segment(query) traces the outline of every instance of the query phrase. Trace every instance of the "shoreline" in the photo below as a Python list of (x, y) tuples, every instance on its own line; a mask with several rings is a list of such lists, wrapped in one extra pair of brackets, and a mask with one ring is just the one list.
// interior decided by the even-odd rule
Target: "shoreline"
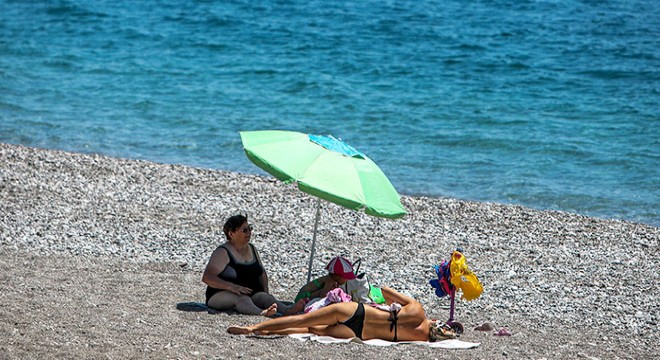
[[(561, 212), (604, 220), (610, 220), (641, 224), (654, 227), (660, 227), (660, 223), (644, 222), (623, 218), (619, 218), (612, 215), (605, 215), (601, 216), (558, 209), (549, 209), (537, 208), (529, 205), (485, 200), (460, 198), (447, 196), (421, 193), (407, 193), (399, 190), (400, 197), (439, 199), (452, 199), (458, 201), (486, 204), (495, 204), (507, 206), (521, 206), (532, 210), (539, 211)], [(264, 176), (256, 172), (246, 172), (223, 169), (219, 168), (205, 167), (190, 164), (162, 162), (152, 160), (126, 157), (121, 157), (95, 152), (82, 152), (71, 150), (37, 147), (11, 143), (4, 143), (0, 142), (0, 144), (30, 148), (37, 150), (73, 153), (91, 156), (99, 156), (107, 158), (128, 161), (146, 162), (166, 166), (179, 166), (197, 169), (207, 171), (215, 171), (223, 173), (231, 173), (251, 177), (258, 177), (263, 178)], [(259, 168), (262, 173), (266, 174), (265, 178), (270, 179), (272, 177)]]
[[(136, 335), (151, 339), (149, 330), (171, 332), (172, 343), (181, 340), (181, 346), (163, 347), (145, 357), (219, 357), (227, 346), (236, 348), (228, 357), (261, 352), (275, 358), (295, 358), (300, 352), (333, 358), (352, 348), (384, 359), (437, 357), (488, 358), (552, 358), (557, 357), (640, 358), (657, 356), (659, 308), (657, 302), (660, 228), (645, 224), (595, 218), (565, 212), (534, 210), (520, 206), (437, 198), (402, 196), (402, 202), (410, 214), (399, 220), (378, 219), (328, 203), (322, 205), (313, 275), (322, 275), (324, 263), (339, 253), (351, 259), (362, 258), (362, 267), (373, 283), (391, 286), (412, 295), (424, 305), (430, 317), (447, 318), (448, 299), (436, 298), (427, 282), (434, 276), (432, 266), (447, 258), (456, 247), (463, 248), (469, 265), (484, 285), (484, 295), (472, 302), (457, 300), (457, 318), (467, 328), (462, 340), (481, 342), (480, 348), (458, 352), (401, 345), (385, 351), (358, 345), (315, 345), (281, 337), (274, 341), (289, 348), (273, 354), (272, 341), (226, 335), (223, 329), (230, 324), (248, 324), (259, 319), (251, 316), (181, 312), (175, 309), (176, 302), (203, 301), (201, 272), (211, 251), (223, 240), (221, 228), (227, 216), (246, 211), (255, 227), (253, 240), (269, 273), (271, 293), (288, 301), (305, 279), (314, 218), (315, 198), (277, 180), (253, 175), (52, 150), (0, 143), (0, 225), (0, 263), (5, 274), (1, 292), (9, 307), (1, 312), (9, 342), (0, 349), (11, 358), (52, 354), (47, 346), (30, 346), (71, 337), (82, 345), (97, 341), (102, 349), (110, 346), (103, 333), (131, 357), (142, 357)], [(513, 331), (514, 337), (499, 338), (470, 330), (487, 320)], [(94, 307), (102, 316), (75, 309), (90, 307), (80, 290), (100, 297), (109, 293), (114, 300)], [(141, 314), (164, 318), (158, 325), (148, 319), (124, 329), (106, 326), (103, 316), (111, 323), (145, 317)], [(65, 357), (102, 356), (93, 349), (59, 346)], [(211, 337), (197, 355), (181, 350), (193, 348), (201, 333)], [(47, 289), (63, 289), (57, 297), (41, 299), (44, 283)], [(35, 302), (44, 308), (32, 313), (20, 309), (22, 304)], [(59, 331), (43, 333), (43, 323)], [(70, 274), (82, 275), (80, 284)], [(69, 320), (73, 327), (58, 327)], [(99, 287), (84, 285), (97, 280)], [(26, 326), (28, 335), (17, 336)]]

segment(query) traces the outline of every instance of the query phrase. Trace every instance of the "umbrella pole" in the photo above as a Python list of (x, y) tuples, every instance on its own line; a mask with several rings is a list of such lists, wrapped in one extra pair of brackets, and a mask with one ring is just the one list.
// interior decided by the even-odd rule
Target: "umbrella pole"
[(309, 261), (308, 267), (307, 282), (308, 284), (311, 280), (311, 276), (313, 263), (313, 259), (315, 252), (315, 246), (317, 231), (318, 223), (320, 215), (320, 202), (321, 202), (320, 198), (317, 198), (316, 215), (314, 225), (313, 237), (310, 256)]

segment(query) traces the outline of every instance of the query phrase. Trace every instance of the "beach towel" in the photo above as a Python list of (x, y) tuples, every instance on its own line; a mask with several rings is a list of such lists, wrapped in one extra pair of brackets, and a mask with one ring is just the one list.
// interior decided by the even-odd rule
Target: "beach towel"
[(468, 342), (456, 339), (449, 339), (435, 342), (415, 341), (404, 341), (394, 342), (378, 339), (362, 340), (356, 337), (346, 339), (342, 338), (336, 338), (328, 336), (320, 336), (308, 333), (304, 334), (293, 334), (288, 335), (301, 341), (305, 341), (309, 340), (318, 342), (323, 344), (342, 343), (347, 343), (352, 342), (375, 346), (391, 346), (403, 344), (408, 344), (426, 346), (433, 348), (452, 349), (469, 349), (478, 347), (481, 343), (476, 343)]

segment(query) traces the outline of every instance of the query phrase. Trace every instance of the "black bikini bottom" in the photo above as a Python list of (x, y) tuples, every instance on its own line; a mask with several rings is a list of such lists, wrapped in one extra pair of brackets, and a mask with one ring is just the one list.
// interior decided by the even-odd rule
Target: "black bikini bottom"
[(358, 303), (358, 305), (355, 312), (349, 319), (344, 322), (339, 323), (342, 324), (350, 328), (358, 338), (362, 339), (362, 334), (364, 322), (365, 315), (365, 311), (363, 303)]

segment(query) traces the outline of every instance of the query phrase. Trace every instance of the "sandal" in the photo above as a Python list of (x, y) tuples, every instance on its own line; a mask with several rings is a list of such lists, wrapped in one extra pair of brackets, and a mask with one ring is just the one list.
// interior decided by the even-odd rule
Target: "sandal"
[(500, 328), (497, 332), (494, 333), (495, 336), (511, 336), (512, 334), (511, 332), (504, 328)]

